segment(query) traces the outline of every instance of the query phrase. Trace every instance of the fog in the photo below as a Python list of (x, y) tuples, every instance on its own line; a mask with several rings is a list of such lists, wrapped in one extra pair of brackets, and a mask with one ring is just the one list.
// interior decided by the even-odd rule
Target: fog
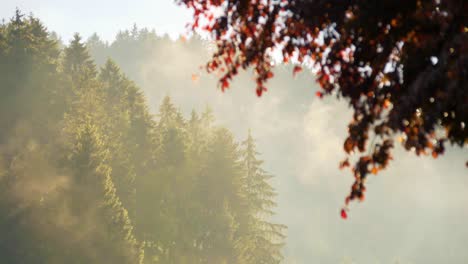
[[(449, 147), (444, 155), (437, 159), (427, 156), (417, 156), (397, 145), (388, 169), (368, 179), (366, 201), (352, 203), (347, 221), (340, 219), (339, 213), (353, 181), (352, 171), (338, 169), (339, 162), (345, 157), (343, 145), (352, 113), (346, 102), (331, 96), (320, 99), (315, 96), (318, 86), (311, 72), (305, 71), (294, 78), (291, 65), (277, 65), (274, 78), (267, 83), (268, 91), (259, 98), (255, 93), (255, 82), (250, 71), (241, 73), (224, 93), (218, 87), (216, 74), (207, 74), (203, 67), (212, 52), (211, 42), (196, 37), (186, 40), (179, 38), (174, 41), (166, 35), (159, 35), (154, 39), (138, 38), (154, 30), (134, 27), (137, 36), (133, 35), (130, 41), (122, 41), (122, 35), (131, 36), (132, 26), (130, 24), (114, 38), (109, 37), (110, 33), (97, 31), (95, 36), (88, 39), (87, 48), (99, 67), (103, 66), (107, 58), (113, 59), (127, 77), (142, 89), (151, 114), (156, 117), (164, 97), (168, 96), (187, 119), (193, 109), (202, 112), (207, 108), (212, 108), (217, 124), (232, 132), (237, 142), (243, 141), (250, 130), (256, 141), (265, 170), (274, 175), (272, 183), (278, 193), (274, 221), (287, 226), (283, 263), (294, 264), (323, 263), (467, 263), (468, 255), (465, 244), (468, 240), (468, 229), (466, 222), (468, 215), (468, 174), (466, 169), (467, 149)], [(50, 233), (61, 230), (56, 236), (69, 236), (71, 241), (81, 240), (99, 228), (101, 223), (95, 221), (96, 208), (91, 207), (79, 218), (72, 214), (63, 194), (71, 190), (70, 172), (56, 168), (41, 151), (57, 152), (63, 149), (44, 149), (34, 138), (50, 136), (53, 141), (61, 142), (64, 138), (40, 133), (18, 123), (13, 130), (9, 127), (0, 133), (0, 178), (9, 173), (18, 178), (4, 196), (14, 201), (15, 208), (7, 213), (16, 213), (38, 203), (37, 196), (53, 200), (54, 221), (34, 226), (37, 233)], [(32, 210), (26, 220), (32, 223), (40, 223), (41, 219)], [(28, 122), (39, 122), (36, 115), (22, 117)], [(70, 35), (62, 37), (63, 45), (68, 46), (71, 39)], [(113, 197), (122, 208), (125, 200)], [(102, 35), (107, 35), (102, 39), (116, 39), (107, 43), (98, 38)], [(1, 114), (0, 118), (7, 123), (7, 114)], [(126, 215), (127, 211), (123, 209), (119, 215)], [(94, 250), (91, 245), (83, 250)], [(26, 181), (21, 179), (22, 175), (27, 175)], [(20, 153), (13, 157), (10, 153)], [(67, 31), (80, 31), (73, 28)], [(69, 247), (76, 245), (70, 242)]]
[[(288, 226), (285, 263), (398, 263), (464, 263), (468, 256), (463, 243), (468, 240), (468, 229), (464, 223), (468, 213), (466, 209), (468, 194), (464, 191), (468, 184), (468, 180), (465, 165), (466, 149), (450, 148), (442, 158), (434, 159), (429, 156), (419, 157), (397, 146), (389, 168), (368, 181), (368, 193), (365, 202), (352, 204), (349, 220), (344, 221), (339, 218), (339, 212), (353, 180), (350, 170), (339, 171), (338, 164), (345, 156), (342, 146), (347, 132), (347, 125), (351, 118), (351, 112), (346, 102), (332, 97), (321, 100), (314, 95), (318, 88), (311, 73), (305, 72), (293, 78), (291, 67), (279, 65), (275, 72), (275, 77), (267, 84), (268, 90), (260, 99), (255, 94), (255, 85), (250, 72), (243, 73), (224, 94), (218, 87), (215, 74), (207, 74), (199, 68), (209, 59), (210, 46), (208, 42), (202, 47), (197, 43), (179, 41), (174, 42), (164, 41), (152, 48), (148, 56), (137, 63), (129, 59), (131, 66), (127, 65), (125, 59), (116, 62), (143, 88), (151, 106), (156, 106), (164, 95), (170, 95), (176, 104), (187, 114), (192, 108), (203, 109), (207, 104), (213, 108), (218, 121), (235, 133), (238, 138), (244, 138), (249, 127), (257, 141), (268, 171), (275, 175), (275, 186), (279, 194), (278, 221)], [(193, 73), (201, 77), (192, 80)]]

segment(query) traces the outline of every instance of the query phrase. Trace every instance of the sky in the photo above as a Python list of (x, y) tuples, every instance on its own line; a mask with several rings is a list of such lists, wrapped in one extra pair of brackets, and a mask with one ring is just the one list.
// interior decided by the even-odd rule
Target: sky
[(136, 0), (132, 1), (124, 0), (84, 0), (76, 1), (54, 0), (1, 0), (0, 18), (9, 18), (13, 16), (16, 8), (19, 8), (23, 13), (28, 14), (32, 12), (35, 16), (40, 18), (48, 28), (58, 33), (66, 43), (70, 40), (75, 32), (79, 32), (85, 38), (96, 32), (105, 40), (112, 41), (115, 35), (119, 30), (129, 28), (135, 23), (141, 28), (146, 27), (156, 29), (157, 33), (162, 34), (167, 33), (173, 37), (185, 32), (185, 26), (191, 17), (191, 13), (186, 9), (175, 4), (173, 0)]
[[(188, 46), (161, 47), (155, 54), (149, 54), (136, 79), (145, 92), (152, 108), (159, 103), (163, 95), (168, 94), (187, 113), (193, 108), (200, 108), (207, 104), (212, 106), (219, 121), (241, 139), (250, 127), (257, 141), (267, 170), (275, 176), (275, 185), (278, 190), (278, 221), (288, 225), (288, 238), (285, 252), (287, 264), (332, 263), (382, 263), (395, 264), (397, 260), (401, 260), (400, 264), (415, 263), (466, 263), (468, 252), (465, 248), (468, 240), (468, 229), (465, 224), (468, 217), (468, 174), (464, 165), (468, 158), (467, 149), (448, 148), (446, 155), (436, 161), (431, 157), (418, 157), (397, 147), (394, 159), (387, 170), (377, 176), (369, 179), (366, 202), (353, 204), (348, 221), (340, 219), (339, 212), (353, 179), (350, 172), (339, 171), (338, 164), (344, 157), (342, 147), (351, 113), (345, 102), (329, 98), (318, 100), (314, 95), (317, 87), (311, 74), (302, 74), (295, 79), (283, 68), (278, 69), (274, 79), (268, 84), (269, 91), (259, 100), (255, 95), (250, 74), (243, 75), (233, 83), (232, 88), (224, 94), (217, 91), (215, 79), (202, 76), (199, 84), (193, 84), (190, 77), (207, 58), (202, 52), (193, 50)], [(17, 6), (25, 13), (31, 12), (42, 20), (49, 29), (57, 32), (66, 43), (76, 31), (86, 38), (96, 31), (104, 40), (111, 41), (119, 30), (129, 28), (135, 23), (140, 27), (154, 28), (159, 33), (167, 33), (173, 36), (185, 32), (184, 26), (190, 18), (190, 13), (169, 0), (136, 0), (132, 1), (114, 0), (84, 0), (78, 1), (40, 0), (1, 0), (0, 17), (12, 17)]]

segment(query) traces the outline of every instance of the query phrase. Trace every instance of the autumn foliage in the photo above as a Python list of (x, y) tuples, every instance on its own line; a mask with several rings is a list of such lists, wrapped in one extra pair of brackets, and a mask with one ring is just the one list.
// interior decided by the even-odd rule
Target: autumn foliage
[[(297, 74), (307, 67), (313, 71), (321, 88), (316, 94), (319, 98), (331, 94), (348, 101), (353, 111), (353, 117), (348, 126), (348, 136), (343, 144), (346, 154), (360, 153), (360, 157), (351, 168), (356, 179), (345, 202), (364, 199), (366, 177), (386, 168), (391, 159), (395, 136), (399, 136), (401, 143), (405, 149), (419, 155), (431, 155), (436, 158), (443, 153), (447, 143), (464, 148), (468, 142), (468, 2), (463, 0), (435, 0), (431, 1), (397, 0), (372, 1), (368, 0), (294, 0), (177, 0), (194, 11), (193, 30), (204, 30), (209, 32), (216, 42), (217, 48), (207, 66), (208, 71), (221, 71), (220, 85), (223, 90), (228, 88), (230, 82), (241, 69), (253, 68), (256, 80), (256, 91), (259, 97), (266, 91), (265, 83), (272, 77), (273, 50), (279, 50), (285, 63), (292, 61), (297, 62), (292, 74)], [(341, 162), (340, 167), (347, 167), (351, 163), (347, 159)], [(346, 211), (341, 215), (346, 219)]]

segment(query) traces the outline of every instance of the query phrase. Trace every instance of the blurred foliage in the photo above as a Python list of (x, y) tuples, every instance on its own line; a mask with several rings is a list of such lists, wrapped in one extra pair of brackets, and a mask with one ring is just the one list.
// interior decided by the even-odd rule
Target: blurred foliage
[[(208, 32), (215, 42), (216, 49), (206, 66), (208, 72), (216, 71), (222, 74), (218, 83), (223, 90), (228, 88), (231, 82), (241, 69), (254, 68), (258, 97), (266, 90), (265, 82), (273, 77), (272, 69), (276, 63), (274, 54), (279, 53), (284, 63), (294, 62), (293, 75), (301, 72), (303, 67), (311, 68), (322, 89), (315, 94), (320, 98), (332, 94), (349, 102), (354, 114), (348, 128), (348, 136), (344, 143), (344, 149), (348, 156), (358, 151), (361, 155), (351, 168), (355, 180), (345, 204), (355, 199), (364, 200), (366, 177), (386, 168), (391, 159), (395, 136), (400, 135), (399, 140), (405, 149), (419, 155), (431, 155), (435, 158), (443, 153), (447, 143), (463, 148), (468, 145), (468, 2), (463, 0), (432, 0), (428, 1), (412, 0), (365, 1), (315, 0), (267, 0), (261, 1), (239, 0), (213, 1), (197, 0), (176, 0), (194, 11), (194, 17), (191, 26), (191, 30)], [(342, 168), (351, 166), (348, 158), (340, 163)], [(348, 217), (344, 208), (341, 214), (343, 218)]]

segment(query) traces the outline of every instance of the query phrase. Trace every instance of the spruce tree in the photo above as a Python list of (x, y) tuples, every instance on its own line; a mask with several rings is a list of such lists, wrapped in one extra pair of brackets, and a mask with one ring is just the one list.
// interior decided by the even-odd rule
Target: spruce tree
[(133, 234), (133, 227), (126, 211), (117, 195), (111, 175), (112, 171), (111, 167), (107, 164), (109, 153), (105, 146), (105, 141), (96, 126), (89, 120), (76, 128), (73, 143), (71, 147), (70, 163), (73, 174), (73, 193), (70, 198), (71, 208), (75, 214), (85, 218), (91, 217), (91, 223), (79, 223), (77, 227), (85, 232), (83, 242), (89, 243), (95, 251), (89, 254), (82, 255), (86, 260), (92, 263), (143, 263), (143, 252)]
[(184, 128), (185, 121), (180, 113), (172, 103), (169, 97), (165, 97), (160, 107), (155, 137), (156, 149), (154, 153), (157, 166), (153, 173), (147, 175), (146, 179), (142, 180), (146, 183), (137, 191), (142, 193), (138, 195), (143, 199), (142, 202), (151, 206), (138, 215), (139, 221), (146, 230), (146, 239), (154, 241), (156, 246), (160, 248), (159, 252), (155, 252), (156, 256), (164, 263), (178, 263), (180, 255), (185, 253), (179, 249), (184, 246), (184, 235), (182, 231), (184, 218), (183, 214), (185, 203), (186, 192), (183, 191), (185, 186), (184, 179), (186, 172), (186, 140)]
[(104, 65), (109, 56), (108, 51), (109, 46), (108, 46), (107, 42), (105, 42), (95, 33), (88, 38), (86, 42), (86, 46), (89, 51), (91, 56), (94, 60), (97, 65)]
[(274, 189), (268, 181), (273, 177), (261, 168), (263, 161), (257, 158), (258, 154), (254, 140), (249, 129), (247, 140), (243, 141), (242, 162), (245, 173), (243, 179), (243, 193), (248, 204), (249, 217), (246, 226), (240, 236), (240, 243), (238, 243), (241, 253), (240, 259), (245, 263), (258, 263), (267, 264), (280, 263), (283, 258), (281, 251), (283, 244), (285, 226), (277, 224), (271, 223), (269, 218), (274, 214), (273, 210), (276, 205), (274, 199), (276, 195)]
[(135, 219), (136, 188), (135, 183), (137, 164), (134, 163), (133, 155), (137, 153), (135, 144), (131, 144), (135, 141), (130, 135), (132, 114), (130, 105), (127, 99), (130, 87), (132, 84), (121, 72), (119, 68), (110, 58), (100, 72), (99, 79), (102, 84), (105, 103), (106, 116), (110, 119), (106, 128), (106, 133), (109, 138), (109, 147), (113, 154), (110, 161), (110, 166), (114, 169), (113, 177), (117, 190), (118, 195), (129, 212), (132, 219)]
[(56, 109), (52, 108), (50, 103), (54, 101), (53, 91), (60, 86), (58, 82), (56, 69), (59, 52), (56, 41), (50, 39), (47, 30), (38, 20), (33, 17), (25, 17), (18, 9), (14, 17), (6, 24), (0, 25), (0, 78), (1, 82), (0, 89), (0, 120), (2, 120), (2, 128), (0, 132), (0, 143), (9, 131), (14, 128), (17, 122), (21, 120), (27, 119), (41, 125), (45, 125), (47, 116), (43, 114), (49, 110), (49, 115), (56, 116)]
[(64, 73), (65, 73), (71, 77), (72, 81), (76, 84), (78, 88), (81, 88), (84, 81), (95, 78), (97, 74), (96, 66), (91, 58), (85, 45), (82, 40), (81, 36), (77, 33), (75, 33), (72, 40), (69, 45), (64, 51), (63, 68)]
[(194, 197), (199, 201), (202, 206), (200, 214), (201, 232), (200, 230), (199, 244), (202, 250), (202, 256), (209, 263), (233, 263), (237, 254), (234, 245), (234, 239), (233, 235), (238, 227), (236, 219), (238, 205), (240, 202), (240, 194), (242, 169), (239, 162), (239, 158), (238, 147), (232, 135), (227, 129), (222, 128), (218, 128), (213, 131), (213, 135), (209, 140), (208, 147), (201, 156), (200, 160), (204, 165), (201, 170)]

